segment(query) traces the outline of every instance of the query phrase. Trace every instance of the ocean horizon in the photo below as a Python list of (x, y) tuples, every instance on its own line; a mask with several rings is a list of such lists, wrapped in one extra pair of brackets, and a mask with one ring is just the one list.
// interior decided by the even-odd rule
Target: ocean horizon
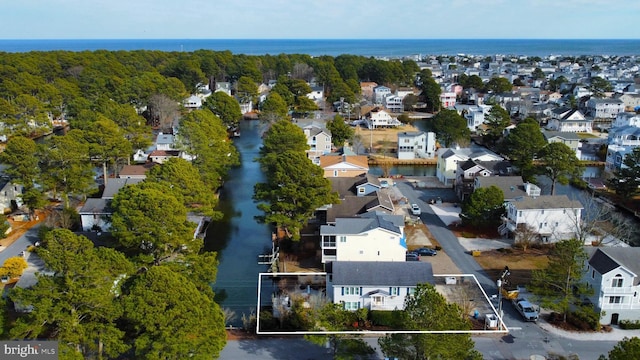
[(624, 56), (640, 55), (640, 39), (27, 39), (0, 39), (0, 52), (18, 53), (37, 51), (94, 51), (98, 50), (117, 51), (151, 50), (171, 52), (192, 52), (197, 50), (230, 51), (234, 54), (256, 55), (305, 54), (313, 56), (350, 54), (354, 55), (395, 58), (410, 56), (443, 55), (456, 55), (461, 54), (483, 56), (497, 55), (528, 56), (570, 56), (593, 55)]

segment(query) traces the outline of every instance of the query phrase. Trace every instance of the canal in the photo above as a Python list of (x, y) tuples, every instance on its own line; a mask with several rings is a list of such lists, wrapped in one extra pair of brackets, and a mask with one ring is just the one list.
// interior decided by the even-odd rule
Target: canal
[(222, 221), (212, 223), (208, 230), (205, 240), (205, 250), (218, 252), (219, 262), (217, 280), (213, 286), (217, 298), (221, 299), (221, 306), (234, 312), (236, 317), (226, 325), (241, 326), (242, 314), (248, 315), (256, 310), (258, 273), (267, 271), (267, 265), (257, 265), (258, 255), (271, 246), (271, 232), (269, 226), (257, 223), (254, 217), (260, 214), (252, 198), (254, 186), (257, 182), (263, 181), (264, 177), (258, 163), (253, 160), (258, 156), (261, 144), (260, 125), (258, 121), (241, 121), (241, 137), (233, 139), (240, 154), (241, 165), (230, 171), (228, 180), (221, 191), (218, 209), (224, 213)]

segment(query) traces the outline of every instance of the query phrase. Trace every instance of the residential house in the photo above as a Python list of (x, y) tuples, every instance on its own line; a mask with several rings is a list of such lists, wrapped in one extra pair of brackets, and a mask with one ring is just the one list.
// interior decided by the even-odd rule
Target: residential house
[(599, 323), (617, 325), (621, 320), (640, 321), (640, 263), (638, 259), (640, 255), (640, 248), (630, 247), (586, 247), (589, 257), (585, 265), (583, 279), (593, 291), (593, 294), (584, 298), (593, 305), (600, 316)]
[(437, 150), (438, 158), (436, 168), (436, 176), (440, 182), (453, 187), (455, 183), (458, 164), (458, 162), (463, 162), (471, 159), (481, 161), (493, 161), (504, 160), (503, 158), (483, 148), (441, 148)]
[(341, 203), (328, 205), (316, 210), (316, 217), (315, 222), (322, 225), (329, 224), (335, 224), (337, 218), (346, 218), (355, 217), (368, 212), (376, 212), (389, 214), (393, 214), (395, 209), (391, 196), (393, 193), (390, 189), (384, 188), (378, 178), (369, 174), (353, 177), (335, 177), (329, 178), (333, 192), (337, 193)]
[(636, 93), (625, 93), (616, 97), (623, 102), (625, 111), (636, 111), (634, 110), (640, 108), (640, 94)]
[(455, 92), (442, 92), (440, 95), (440, 99), (441, 105), (443, 109), (453, 109), (456, 104), (457, 97)]
[(400, 121), (390, 115), (390, 113), (385, 110), (378, 107), (375, 107), (365, 114), (365, 120), (369, 129), (375, 129), (379, 127), (397, 127), (403, 124)]
[(136, 163), (146, 163), (148, 160), (149, 154), (144, 151), (145, 150), (139, 149), (133, 154), (133, 162)]
[(474, 133), (481, 129), (480, 128), (484, 122), (485, 117), (485, 113), (489, 111), (484, 108), (491, 108), (484, 105), (474, 105), (456, 104), (454, 108), (461, 116), (465, 118), (467, 122), (467, 126), (473, 134)]
[(155, 147), (156, 150), (175, 150), (174, 145), (174, 136), (171, 134), (167, 134), (160, 132), (157, 136), (156, 138)]
[(626, 155), (632, 152), (634, 148), (640, 146), (640, 128), (635, 126), (629, 125), (613, 128), (609, 131), (608, 140), (607, 153), (605, 161), (605, 172), (611, 175), (616, 171), (625, 166), (623, 162)]
[(551, 111), (551, 118), (549, 121), (547, 128), (551, 130), (562, 132), (583, 132), (592, 133), (592, 120), (588, 119), (578, 110), (565, 107), (561, 107)]
[(361, 82), (360, 84), (362, 97), (367, 100), (374, 102), (375, 97), (374, 94), (374, 90), (378, 85), (377, 83), (373, 82)]
[(435, 133), (431, 132), (426, 133), (421, 131), (416, 131), (412, 132), (398, 132), (398, 159), (434, 158), (436, 154), (436, 144)]
[(227, 82), (215, 81), (214, 88), (213, 86), (214, 92), (218, 92), (220, 91), (230, 96), (232, 96), (232, 86), (230, 82)]
[(23, 186), (9, 181), (4, 184), (0, 190), (0, 213), (7, 214), (19, 208), (23, 204), (22, 200)]
[(528, 196), (540, 196), (541, 189), (535, 185), (530, 183), (525, 183), (521, 176), (492, 176), (488, 177), (475, 177), (473, 185), (473, 191), (482, 188), (487, 188), (494, 186), (500, 189), (503, 194), (505, 203), (518, 200)]
[(455, 172), (456, 178), (454, 188), (457, 195), (460, 200), (463, 201), (476, 189), (475, 183), (475, 179), (481, 177), (495, 177), (506, 178), (510, 176), (504, 176), (512, 173), (512, 168), (510, 163), (504, 160), (488, 161), (480, 161), (469, 159), (463, 162), (457, 162), (458, 166)]
[(590, 98), (586, 103), (586, 114), (596, 119), (615, 119), (618, 114), (625, 111), (625, 104), (621, 99), (617, 98)]
[(387, 110), (388, 110), (392, 113), (399, 113), (403, 112), (404, 108), (403, 103), (403, 99), (400, 97), (396, 95), (388, 95), (384, 100), (384, 104)]
[(504, 224), (500, 226), (499, 231), (504, 235), (510, 235), (519, 241), (518, 233), (524, 225), (537, 236), (537, 240), (544, 243), (553, 242), (576, 237), (577, 227), (581, 220), (581, 216), (583, 207), (579, 200), (570, 200), (567, 195), (543, 195), (541, 196), (529, 196), (511, 201), (506, 204), (506, 215)]
[(404, 215), (392, 215), (376, 212), (369, 212), (354, 218), (337, 218), (334, 224), (320, 226), (321, 248), (321, 260), (323, 264), (333, 261), (389, 261), (402, 262), (406, 261), (406, 254), (407, 248), (404, 230)]
[(631, 126), (640, 127), (640, 114), (633, 112), (620, 112), (616, 117), (616, 118), (612, 124), (612, 128), (617, 128), (627, 126)]
[(408, 87), (398, 87), (395, 92), (395, 96), (396, 95), (402, 99), (403, 99), (408, 95), (415, 95), (415, 91), (414, 88)]
[(183, 105), (186, 109), (193, 110), (200, 109), (202, 106), (202, 100), (199, 96), (195, 95), (191, 95), (191, 96), (183, 100)]
[(308, 158), (315, 164), (320, 164), (320, 157), (331, 153), (332, 147), (332, 139), (331, 134), (326, 128), (314, 124), (313, 124), (302, 127), (303, 131), (307, 140), (307, 144), (309, 148), (306, 152)]
[(568, 146), (576, 155), (579, 160), (582, 160), (581, 146), (580, 137), (576, 133), (572, 132), (543, 131), (542, 132), (545, 139), (549, 144), (557, 142), (560, 142)]
[(127, 179), (145, 179), (147, 171), (149, 171), (156, 163), (148, 163), (146, 164), (126, 165), (120, 170), (118, 174), (118, 178)]
[(82, 229), (84, 231), (108, 231), (111, 226), (111, 216), (113, 211), (110, 207), (110, 203), (119, 190), (129, 185), (136, 184), (144, 180), (139, 178), (115, 178), (107, 182), (101, 198), (88, 198), (78, 212), (80, 216)]
[(311, 92), (305, 95), (310, 99), (312, 100), (317, 104), (323, 100), (324, 98), (324, 88), (321, 86), (312, 86), (311, 88)]
[(321, 155), (318, 163), (324, 172), (324, 177), (328, 178), (335, 177), (353, 177), (362, 175), (368, 173), (369, 168), (367, 156), (361, 155)]
[(392, 93), (390, 88), (382, 85), (380, 85), (373, 88), (374, 102), (374, 103), (378, 104), (382, 104), (384, 100), (387, 96), (391, 95)]
[(162, 164), (163, 163), (169, 159), (172, 158), (181, 156), (182, 152), (178, 150), (153, 150), (149, 155), (149, 159), (154, 163)]
[(329, 264), (327, 272), (327, 296), (334, 304), (343, 304), (345, 310), (355, 310), (363, 308), (370, 310), (403, 310), (406, 298), (414, 293), (418, 284), (435, 284), (431, 262), (392, 262), (370, 261), (334, 261)]

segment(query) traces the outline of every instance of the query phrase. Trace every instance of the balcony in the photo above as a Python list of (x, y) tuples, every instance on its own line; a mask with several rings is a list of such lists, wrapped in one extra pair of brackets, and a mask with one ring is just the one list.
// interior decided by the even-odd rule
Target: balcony
[(602, 287), (601, 291), (603, 295), (607, 296), (611, 294), (621, 295), (627, 294), (633, 296), (634, 292), (636, 291), (635, 288), (627, 287)]

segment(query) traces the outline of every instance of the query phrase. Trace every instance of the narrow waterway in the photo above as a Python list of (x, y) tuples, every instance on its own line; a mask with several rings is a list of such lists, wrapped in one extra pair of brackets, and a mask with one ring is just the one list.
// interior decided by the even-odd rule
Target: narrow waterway
[(222, 221), (214, 223), (209, 227), (205, 241), (205, 250), (218, 252), (219, 263), (216, 283), (213, 286), (215, 292), (222, 299), (221, 306), (234, 312), (237, 316), (230, 324), (236, 326), (242, 325), (241, 318), (243, 314), (248, 315), (256, 309), (258, 272), (266, 272), (267, 266), (257, 264), (258, 255), (271, 246), (271, 234), (269, 226), (257, 223), (254, 217), (260, 214), (252, 198), (254, 186), (257, 182), (263, 181), (264, 177), (258, 163), (253, 160), (257, 157), (261, 145), (260, 124), (256, 121), (241, 121), (241, 137), (233, 140), (241, 156), (241, 165), (231, 170), (229, 177), (220, 194), (219, 209), (225, 214)]

